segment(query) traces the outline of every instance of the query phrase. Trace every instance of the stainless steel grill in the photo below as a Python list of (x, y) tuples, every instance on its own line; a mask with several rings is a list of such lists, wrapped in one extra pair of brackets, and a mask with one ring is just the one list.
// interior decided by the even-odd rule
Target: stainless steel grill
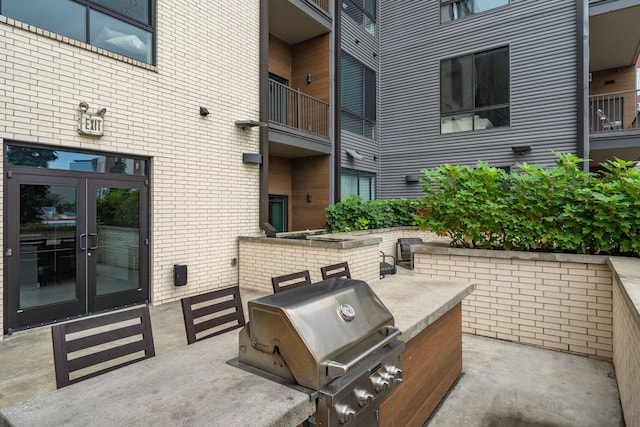
[(248, 302), (249, 323), (240, 332), (238, 361), (255, 369), (259, 372), (306, 391), (317, 400), (317, 411), (312, 422), (320, 426), (343, 425), (377, 425), (379, 403), (402, 381), (401, 355), (404, 344), (396, 338), (401, 333), (394, 325), (394, 318), (366, 282), (351, 279), (335, 278), (310, 285), (285, 291)]

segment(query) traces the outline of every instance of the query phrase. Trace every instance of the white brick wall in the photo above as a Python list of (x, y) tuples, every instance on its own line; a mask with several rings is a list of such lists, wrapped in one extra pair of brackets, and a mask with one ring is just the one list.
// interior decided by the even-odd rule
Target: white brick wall
[[(614, 307), (613, 320), (615, 327), (613, 339), (614, 363), (622, 407), (627, 426), (639, 426), (640, 421), (640, 329), (638, 312), (628, 296), (624, 296), (621, 290), (622, 284), (616, 280), (613, 287), (613, 300)], [(624, 277), (625, 285), (633, 288), (637, 286), (637, 282)]]
[(415, 272), (426, 277), (447, 279), (464, 278), (476, 284), (476, 290), (463, 301), (463, 331), (470, 333), (605, 359), (612, 359), (612, 275), (605, 257), (584, 257), (585, 262), (576, 261), (581, 256), (571, 256), (564, 261), (552, 261), (482, 256), (479, 251), (467, 250), (470, 255), (415, 253)]
[[(258, 232), (258, 166), (242, 164), (242, 152), (258, 152), (258, 131), (244, 131), (233, 125), (237, 119), (257, 119), (259, 111), (259, 3), (254, 1), (205, 2), (157, 0), (157, 67), (139, 64), (87, 45), (0, 17), (0, 139), (47, 144), (54, 146), (131, 154), (151, 157), (151, 297), (154, 305), (206, 290), (238, 283), (238, 268), (231, 265), (231, 259), (238, 256), (237, 235)], [(98, 139), (77, 134), (78, 103), (86, 101), (91, 109), (106, 108), (105, 135)], [(172, 269), (175, 262), (189, 265), (189, 285), (176, 289), (172, 283)], [(205, 106), (211, 113), (206, 119), (199, 115), (199, 106)], [(0, 302), (2, 298), (4, 284), (0, 282)]]

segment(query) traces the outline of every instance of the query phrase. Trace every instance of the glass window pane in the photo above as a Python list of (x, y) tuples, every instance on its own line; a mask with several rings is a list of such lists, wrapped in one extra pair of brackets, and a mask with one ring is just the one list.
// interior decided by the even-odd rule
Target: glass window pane
[(495, 8), (501, 6), (509, 4), (509, 0), (475, 0), (475, 7), (474, 11), (475, 13), (484, 11)]
[(459, 111), (468, 110), (473, 107), (473, 97), (472, 60), (472, 56), (469, 55), (441, 61), (441, 113), (447, 113)]
[(364, 116), (372, 121), (376, 121), (376, 73), (372, 70), (368, 68), (364, 67)]
[(76, 234), (77, 190), (76, 186), (50, 185), (35, 185), (21, 184), (19, 200), (20, 206), (20, 284), (19, 305), (22, 309), (76, 299)]
[(358, 195), (358, 178), (356, 173), (349, 171), (343, 170), (341, 177), (341, 197), (343, 200), (345, 196), (350, 195)]
[(145, 176), (147, 175), (147, 161), (142, 159), (138, 159), (116, 156), (108, 156), (97, 154), (80, 153), (60, 150), (52, 150), (37, 148), (7, 145), (7, 161), (9, 165), (18, 166), (25, 166), (50, 169), (106, 173)]
[(341, 103), (342, 107), (359, 114), (364, 114), (364, 107), (363, 90), (364, 86), (363, 65), (353, 58), (343, 52), (341, 58)]
[(493, 127), (508, 126), (510, 125), (510, 114), (509, 107), (504, 107), (495, 109), (483, 111), (479, 111), (475, 117), (475, 129), (484, 129)]
[(509, 103), (509, 49), (506, 47), (485, 52), (482, 52), (475, 55), (475, 85), (476, 89), (475, 100), (475, 107), (482, 107)]
[(73, 39), (86, 42), (86, 26), (85, 19), (86, 7), (74, 2), (70, 0), (1, 0), (2, 15), (21, 21), (52, 32), (66, 36)]
[(364, 25), (365, 31), (366, 31), (373, 36), (375, 36), (376, 30), (376, 26), (375, 21), (374, 21), (369, 17), (365, 15), (364, 18)]
[(343, 11), (357, 23), (362, 25), (363, 21), (363, 11), (351, 1), (347, 0), (342, 1), (342, 7)]
[(364, 0), (364, 10), (374, 19), (378, 18), (377, 17), (376, 12), (376, 0)]
[(441, 119), (441, 133), (444, 134), (464, 131), (468, 131), (473, 130), (473, 118), (471, 113), (463, 114), (451, 116), (443, 117)]
[(441, 22), (446, 22), (459, 19), (468, 16), (472, 14), (473, 10), (473, 4), (472, 0), (464, 0), (460, 1), (457, 1), (447, 5), (441, 6)]
[(363, 133), (363, 119), (355, 116), (345, 111), (342, 111), (341, 118), (341, 129), (354, 133), (362, 135)]
[(90, 2), (103, 6), (120, 14), (136, 20), (143, 23), (150, 25), (150, 13), (149, 0), (92, 0)]
[(130, 58), (136, 59), (149, 64), (153, 61), (151, 52), (152, 44), (152, 34), (149, 32), (96, 11), (92, 10), (90, 13), (90, 43), (94, 45)]

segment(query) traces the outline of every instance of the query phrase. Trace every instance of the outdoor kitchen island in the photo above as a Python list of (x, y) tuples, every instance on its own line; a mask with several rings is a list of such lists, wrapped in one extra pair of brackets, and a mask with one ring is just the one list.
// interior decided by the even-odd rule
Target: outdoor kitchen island
[[(0, 425), (23, 426), (177, 425), (206, 426), (297, 426), (315, 413), (315, 401), (310, 401), (308, 394), (276, 383), (225, 363), (238, 355), (238, 333), (232, 332), (209, 339), (31, 399), (0, 411)], [(475, 287), (470, 283), (397, 276), (392, 280), (375, 281), (369, 284), (394, 316), (396, 326), (404, 332), (399, 338), (407, 343), (403, 357), (404, 381), (381, 407), (381, 425), (420, 425), (457, 377), (461, 369), (461, 348), (460, 303)], [(249, 291), (242, 298), (254, 298), (259, 295)]]

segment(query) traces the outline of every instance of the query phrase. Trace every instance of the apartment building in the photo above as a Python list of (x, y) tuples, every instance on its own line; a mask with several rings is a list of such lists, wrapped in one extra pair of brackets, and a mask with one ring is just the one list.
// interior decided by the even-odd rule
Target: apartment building
[[(0, 7), (0, 138), (3, 150), (1, 203), (3, 262), (0, 266), (0, 316), (3, 333), (57, 320), (147, 301), (159, 304), (210, 289), (238, 283), (237, 235), (259, 233), (260, 166), (255, 154), (260, 152), (260, 132), (237, 124), (258, 120), (260, 113), (260, 12), (256, 1), (208, 2), (152, 0), (122, 1), (82, 0), (1, 0)], [(188, 286), (174, 286), (175, 264), (188, 266)]]
[(379, 197), (419, 197), (422, 193), (417, 179), (421, 170), (444, 164), (475, 164), (479, 159), (510, 171), (517, 163), (552, 165), (555, 159), (554, 152), (572, 153), (593, 161), (585, 166), (595, 170), (599, 163), (615, 156), (630, 160), (640, 160), (640, 135), (637, 131), (637, 92), (635, 77), (640, 41), (640, 32), (636, 24), (640, 11), (640, 1), (568, 1), (557, 0), (538, 2), (515, 0), (436, 0), (427, 2), (410, 0), (406, 2), (382, 2), (380, 14), (380, 109), (378, 117), (380, 133)]
[[(638, 56), (640, 0), (565, 1), (481, 0), (380, 1), (376, 0), (276, 0), (221, 2), (169, 2), (165, 0), (0, 0), (0, 138), (3, 146), (1, 209), (4, 262), (0, 266), (0, 319), (4, 333), (53, 321), (142, 302), (159, 304), (239, 282), (237, 236), (324, 228), (324, 208), (352, 193), (365, 199), (422, 196), (417, 178), (421, 170), (444, 163), (474, 164), (478, 159), (509, 170), (519, 162), (551, 164), (556, 152), (569, 152), (598, 161), (617, 156), (633, 160), (640, 157), (636, 118), (635, 62)], [(187, 267), (188, 286), (174, 286), (175, 265)]]

